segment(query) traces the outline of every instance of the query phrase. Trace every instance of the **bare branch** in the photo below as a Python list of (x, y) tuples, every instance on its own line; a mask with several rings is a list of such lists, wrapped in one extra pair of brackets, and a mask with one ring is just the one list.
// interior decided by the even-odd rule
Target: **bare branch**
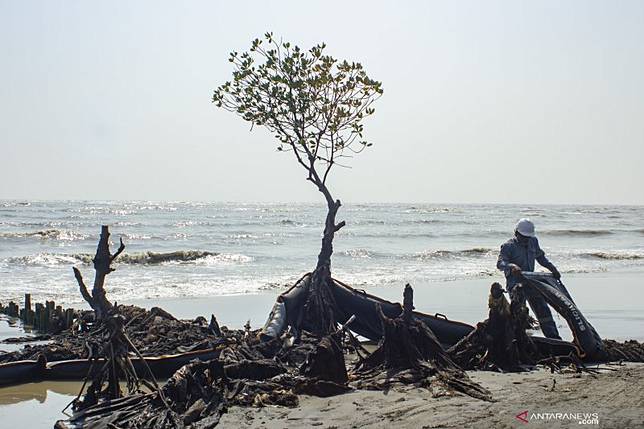
[(111, 257), (111, 262), (112, 262), (125, 250), (125, 246), (122, 237), (120, 239), (120, 245), (116, 253), (112, 256)]
[(84, 282), (82, 275), (79, 269), (73, 266), (73, 271), (76, 279), (78, 283), (81, 294), (85, 300), (90, 306), (93, 310), (95, 305), (94, 300), (88, 291), (87, 287)]

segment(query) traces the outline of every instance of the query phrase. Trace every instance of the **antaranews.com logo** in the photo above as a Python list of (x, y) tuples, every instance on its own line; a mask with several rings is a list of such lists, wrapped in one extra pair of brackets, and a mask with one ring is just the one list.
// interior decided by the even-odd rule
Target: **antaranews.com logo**
[(516, 415), (515, 418), (523, 423), (528, 423), (532, 421), (546, 422), (551, 421), (567, 421), (581, 425), (599, 425), (599, 413), (593, 412), (529, 412), (528, 410), (524, 410)]

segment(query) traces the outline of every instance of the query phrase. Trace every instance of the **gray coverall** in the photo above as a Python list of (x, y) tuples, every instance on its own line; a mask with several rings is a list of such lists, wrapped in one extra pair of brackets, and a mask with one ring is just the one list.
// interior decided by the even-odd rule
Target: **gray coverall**
[[(536, 237), (525, 237), (521, 239), (514, 237), (502, 245), (500, 251), (497, 263), (497, 268), (505, 273), (508, 293), (516, 284), (521, 282), (521, 277), (512, 273), (510, 264), (515, 264), (523, 271), (534, 271), (535, 265), (535, 259), (540, 265), (553, 272), (557, 271), (555, 267), (546, 257), (544, 252), (540, 247)], [(560, 338), (551, 312), (545, 300), (539, 295), (526, 291), (525, 295), (540, 324), (543, 334), (549, 338)]]

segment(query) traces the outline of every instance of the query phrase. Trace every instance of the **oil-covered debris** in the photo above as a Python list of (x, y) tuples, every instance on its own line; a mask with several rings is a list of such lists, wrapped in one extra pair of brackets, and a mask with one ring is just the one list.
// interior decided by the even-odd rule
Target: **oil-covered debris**
[[(180, 353), (196, 350), (203, 350), (211, 348), (219, 342), (222, 331), (227, 331), (226, 327), (217, 328), (219, 336), (213, 330), (213, 326), (202, 317), (192, 320), (178, 320), (162, 309), (155, 307), (150, 310), (134, 306), (117, 305), (117, 311), (125, 320), (124, 330), (128, 336), (143, 356), (157, 356)], [(38, 341), (50, 341), (46, 344), (29, 344), (34, 341), (34, 337), (25, 337), (21, 339), (9, 339), (4, 341), (18, 343), (24, 342), (25, 346), (21, 350), (5, 353), (0, 353), (0, 363), (22, 360), (35, 360), (40, 355), (44, 355), (48, 362), (73, 359), (84, 359), (89, 357), (89, 351), (86, 344), (95, 322), (93, 311), (84, 311), (71, 328), (58, 334), (40, 335), (36, 337)]]

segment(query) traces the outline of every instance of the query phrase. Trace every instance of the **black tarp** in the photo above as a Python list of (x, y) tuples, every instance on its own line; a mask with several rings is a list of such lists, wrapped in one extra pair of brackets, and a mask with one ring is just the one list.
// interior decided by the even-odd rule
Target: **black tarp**
[(573, 341), (581, 350), (581, 356), (588, 360), (602, 360), (606, 358), (606, 353), (603, 342), (601, 338), (594, 328), (583, 315), (562, 282), (549, 273), (524, 272), (522, 274), (525, 280), (522, 284), (533, 293), (537, 293), (543, 297), (547, 303), (559, 313), (567, 322), (573, 334)]

